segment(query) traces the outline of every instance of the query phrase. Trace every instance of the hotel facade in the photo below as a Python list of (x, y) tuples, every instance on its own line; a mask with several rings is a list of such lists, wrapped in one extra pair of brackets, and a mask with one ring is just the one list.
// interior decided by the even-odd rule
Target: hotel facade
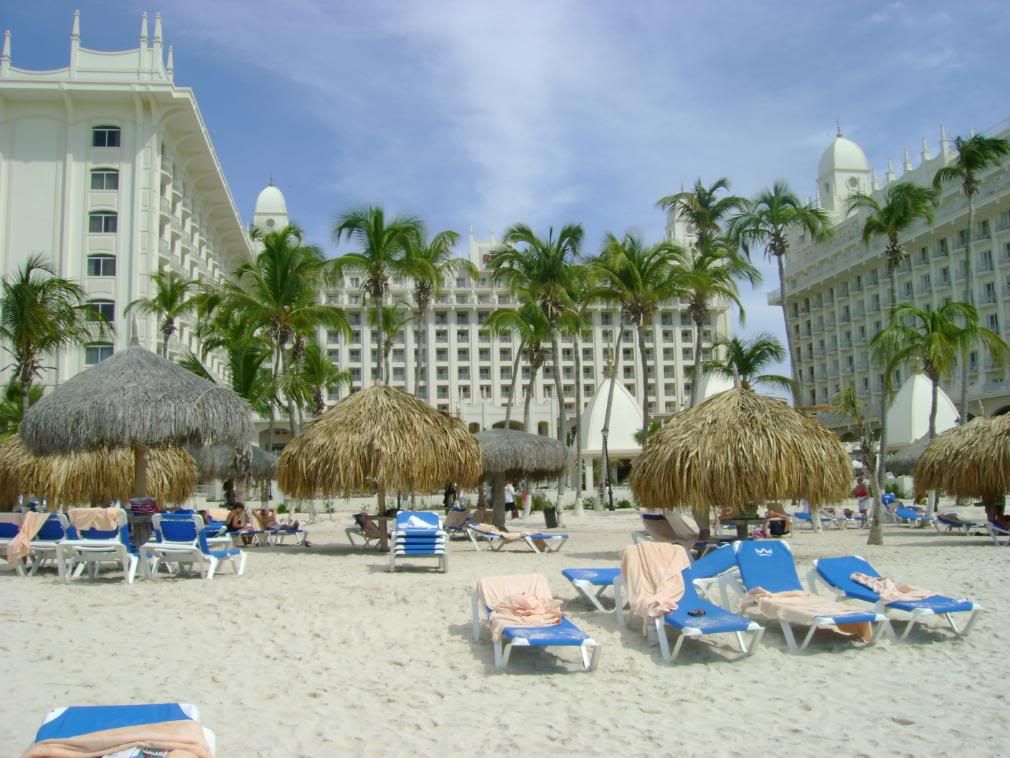
[[(792, 335), (801, 385), (801, 403), (811, 405), (825, 404), (845, 385), (853, 385), (863, 398), (870, 400), (868, 417), (879, 422), (880, 399), (884, 388), (884, 369), (870, 357), (869, 342), (886, 325), (889, 302), (889, 273), (882, 253), (887, 240), (875, 238), (866, 246), (861, 236), (865, 213), (847, 215), (847, 198), (853, 191), (870, 192), (880, 198), (886, 185), (900, 180), (930, 186), (937, 170), (955, 160), (954, 146), (942, 127), (935, 155), (924, 137), (915, 166), (906, 146), (899, 176), (889, 159), (881, 187), (861, 147), (839, 133), (822, 155), (818, 169), (818, 205), (828, 212), (835, 226), (833, 237), (818, 243), (800, 234), (793, 237), (786, 265), (787, 327)], [(965, 301), (968, 205), (959, 183), (944, 184), (933, 224), (919, 221), (899, 238), (908, 256), (897, 272), (898, 302), (935, 309), (950, 301)], [(972, 294), (982, 324), (1010, 341), (1010, 160), (980, 174), (980, 187), (976, 197)], [(980, 347), (969, 355), (969, 414), (992, 415), (1010, 410), (1010, 391), (1006, 371)], [(955, 402), (960, 395), (959, 369), (941, 386)], [(912, 373), (905, 366), (895, 373), (895, 393)], [(988, 132), (995, 136), (1010, 137), (1010, 125), (1006, 122)], [(774, 294), (769, 302), (779, 304)]]

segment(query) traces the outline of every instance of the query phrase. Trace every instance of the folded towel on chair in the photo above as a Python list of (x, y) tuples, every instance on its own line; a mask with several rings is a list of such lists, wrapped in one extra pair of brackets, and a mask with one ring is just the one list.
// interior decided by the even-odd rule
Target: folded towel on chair
[(482, 533), (499, 537), (509, 541), (521, 539), (532, 535), (534, 533), (529, 531), (517, 532), (506, 532), (499, 529), (492, 524), (478, 523), (474, 523), (471, 528)]
[(6, 556), (8, 563), (15, 568), (30, 552), (30, 544), (47, 520), (50, 514), (33, 512), (29, 511), (23, 514), (23, 520), (18, 533), (8, 545), (6, 549)]
[(504, 628), (521, 626), (528, 627), (549, 626), (561, 624), (560, 603), (553, 598), (548, 582), (541, 574), (484, 577), (477, 582), (478, 603), (491, 610), (490, 625), (493, 639), (499, 640)]
[(29, 747), (21, 758), (87, 758), (106, 755), (134, 748), (140, 748), (166, 755), (170, 758), (211, 758), (211, 753), (200, 725), (191, 720), (178, 720), (98, 731), (73, 737), (43, 740)]
[[(743, 607), (756, 606), (761, 615), (789, 624), (794, 623), (806, 626), (812, 625), (818, 617), (834, 617), (852, 613), (853, 609), (813, 593), (800, 590), (772, 593), (759, 587), (749, 591), (743, 602)], [(834, 627), (839, 633), (858, 636), (865, 642), (872, 640), (872, 626), (868, 621), (848, 624), (840, 624)]]
[(872, 576), (854, 571), (849, 577), (855, 582), (868, 588), (879, 595), (885, 603), (901, 601), (919, 600), (939, 594), (901, 583), (889, 578)]
[(92, 529), (100, 531), (114, 531), (119, 529), (121, 515), (124, 509), (116, 507), (106, 508), (73, 508), (66, 513), (70, 522), (79, 533)]
[(621, 572), (628, 590), (630, 607), (634, 613), (643, 619), (643, 633), (647, 632), (649, 621), (667, 614), (675, 610), (684, 593), (684, 582), (683, 571), (690, 566), (690, 559), (683, 546), (657, 542), (643, 542), (625, 547), (622, 556)]

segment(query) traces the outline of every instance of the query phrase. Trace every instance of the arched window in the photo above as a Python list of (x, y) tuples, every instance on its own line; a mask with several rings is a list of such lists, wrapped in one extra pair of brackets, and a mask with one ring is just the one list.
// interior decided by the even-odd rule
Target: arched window
[(115, 126), (104, 125), (95, 127), (93, 131), (92, 147), (119, 147), (121, 142), (121, 132), (120, 128)]
[(92, 366), (110, 357), (114, 351), (113, 345), (109, 343), (93, 343), (85, 346), (85, 362), (87, 366)]
[(114, 256), (105, 254), (88, 255), (87, 264), (87, 275), (90, 277), (108, 277), (115, 276), (116, 272), (116, 259)]
[(90, 308), (96, 313), (104, 318), (110, 323), (115, 321), (115, 303), (110, 300), (93, 300), (89, 302)]
[(119, 170), (108, 168), (100, 168), (91, 170), (90, 189), (98, 191), (117, 191), (119, 188)]
[(89, 213), (89, 233), (116, 233), (118, 230), (118, 217), (116, 212), (112, 211), (95, 211)]

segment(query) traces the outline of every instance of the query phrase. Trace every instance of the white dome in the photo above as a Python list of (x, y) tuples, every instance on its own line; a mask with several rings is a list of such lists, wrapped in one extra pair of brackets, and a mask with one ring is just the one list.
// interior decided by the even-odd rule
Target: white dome
[[(643, 414), (639, 405), (622, 383), (615, 384), (608, 439), (608, 452), (611, 457), (621, 457), (636, 456), (641, 453), (641, 447), (633, 436), (642, 428)], [(612, 379), (604, 379), (587, 405), (582, 417), (582, 428), (583, 454), (602, 454), (602, 430), (606, 414), (607, 400)]]
[(863, 150), (855, 143), (839, 134), (823, 153), (819, 165), (819, 174), (820, 178), (835, 171), (846, 171), (869, 172), (870, 166)]
[(257, 198), (254, 213), (257, 215), (287, 215), (287, 211), (286, 202), (283, 194), (275, 185), (269, 185), (261, 191)]
[[(928, 426), (931, 403), (932, 382), (923, 374), (914, 374), (901, 388), (892, 401), (887, 413), (887, 445), (889, 449), (902, 448), (928, 434)], [(955, 426), (959, 415), (955, 405), (941, 388), (938, 392), (938, 403), (936, 423), (936, 434), (941, 433)]]
[(725, 376), (716, 373), (706, 372), (703, 376), (701, 384), (702, 388), (702, 393), (701, 398), (704, 400), (734, 388), (733, 381)]

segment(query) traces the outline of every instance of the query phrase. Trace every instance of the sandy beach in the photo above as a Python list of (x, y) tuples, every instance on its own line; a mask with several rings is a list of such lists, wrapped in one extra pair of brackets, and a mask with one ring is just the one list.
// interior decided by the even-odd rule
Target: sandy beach
[[(859, 553), (884, 574), (953, 596), (967, 595), (987, 608), (969, 638), (955, 641), (946, 631), (917, 631), (909, 642), (861, 648), (829, 633), (819, 635), (805, 654), (789, 655), (779, 629), (770, 627), (758, 652), (742, 661), (728, 641), (685, 644), (679, 663), (667, 665), (633, 625), (621, 630), (612, 615), (593, 612), (559, 573), (566, 567), (615, 565), (639, 522), (634, 510), (567, 516), (568, 543), (559, 554), (536, 555), (518, 546), (479, 553), (466, 541), (453, 541), (448, 575), (435, 572), (431, 561), (416, 562), (391, 575), (383, 553), (348, 547), (343, 530), (351, 521), (348, 510), (310, 525), (311, 549), (292, 547), (250, 548), (246, 576), (236, 578), (228, 568), (210, 583), (191, 577), (123, 584), (118, 577), (63, 585), (52, 572), (26, 579), (5, 568), (1, 574), (3, 631), (0, 642), (10, 695), (0, 715), (2, 754), (15, 755), (29, 744), (46, 710), (57, 705), (173, 701), (194, 702), (217, 735), (219, 756), (452, 755), (521, 753), (527, 756), (569, 755), (997, 755), (1006, 752), (1002, 716), (1008, 704), (1004, 640), (1010, 618), (1006, 550), (987, 539), (887, 526), (884, 547), (867, 547), (865, 530), (795, 531), (790, 540), (803, 577), (814, 557)], [(470, 594), (478, 576), (530, 572), (544, 573), (569, 616), (604, 646), (598, 671), (584, 673), (573, 652), (516, 651), (506, 675), (494, 672), (491, 642), (470, 638)]]

